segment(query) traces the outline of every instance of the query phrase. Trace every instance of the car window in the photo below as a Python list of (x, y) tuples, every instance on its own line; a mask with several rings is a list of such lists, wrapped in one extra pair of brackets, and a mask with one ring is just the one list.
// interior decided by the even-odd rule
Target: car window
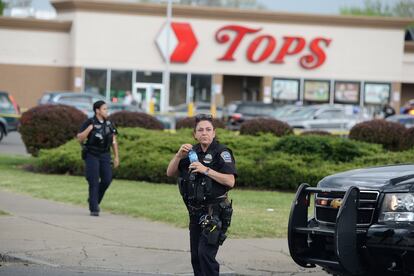
[(14, 107), (8, 96), (4, 94), (0, 94), (0, 113), (15, 113)]
[(320, 113), (317, 117), (319, 119), (331, 119), (340, 118), (344, 117), (344, 112), (341, 110), (338, 109), (334, 110), (327, 110)]
[(246, 114), (257, 115), (269, 115), (272, 111), (276, 110), (274, 109), (276, 108), (270, 105), (269, 106), (263, 105), (241, 105), (236, 109), (236, 113)]
[(98, 97), (92, 96), (92, 102), (94, 103), (101, 100), (105, 101), (106, 100), (100, 97)]
[(64, 95), (66, 96), (61, 96), (58, 100), (58, 102), (66, 102), (70, 101), (74, 102), (89, 103), (90, 103), (90, 97), (86, 96), (76, 95)]

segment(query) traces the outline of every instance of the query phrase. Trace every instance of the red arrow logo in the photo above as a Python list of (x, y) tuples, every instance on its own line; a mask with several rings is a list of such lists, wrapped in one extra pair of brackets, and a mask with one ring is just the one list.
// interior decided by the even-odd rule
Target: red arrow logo
[[(198, 42), (190, 24), (188, 23), (184, 23), (172, 22), (170, 26), (164, 25), (156, 40), (157, 45), (161, 53), (165, 60), (166, 60), (169, 55), (170, 61), (176, 63), (187, 63), (191, 57), (197, 46)], [(169, 50), (167, 55), (167, 41), (168, 31), (170, 36), (169, 41)]]

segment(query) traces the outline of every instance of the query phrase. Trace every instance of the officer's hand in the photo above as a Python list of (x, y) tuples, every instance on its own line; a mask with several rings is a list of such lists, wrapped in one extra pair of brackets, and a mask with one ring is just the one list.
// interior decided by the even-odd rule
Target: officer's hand
[(177, 157), (181, 159), (186, 157), (188, 153), (192, 148), (192, 145), (190, 144), (183, 144), (180, 148), (176, 155), (177, 155)]
[(119, 159), (120, 158), (114, 158), (114, 168), (117, 168), (118, 167), (120, 162)]
[(207, 171), (207, 167), (202, 164), (199, 162), (194, 162), (190, 164), (189, 169), (192, 170), (193, 173), (205, 173)]

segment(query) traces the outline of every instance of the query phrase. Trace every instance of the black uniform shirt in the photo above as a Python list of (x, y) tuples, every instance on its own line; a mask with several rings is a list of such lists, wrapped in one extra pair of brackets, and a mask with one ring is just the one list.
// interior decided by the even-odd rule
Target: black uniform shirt
[[(220, 173), (228, 174), (232, 174), (237, 178), (237, 173), (235, 164), (235, 160), (233, 156), (232, 151), (225, 146), (219, 143), (215, 140), (213, 140), (206, 152), (203, 152), (200, 144), (193, 145), (193, 150), (196, 152), (200, 163), (209, 168)], [(219, 183), (212, 179), (212, 197), (216, 198), (225, 194), (230, 188)], [(187, 157), (180, 160), (179, 167), (180, 177), (188, 178), (189, 172), (189, 168), (190, 162), (188, 157)], [(198, 177), (206, 177), (202, 174), (198, 174)]]
[(95, 154), (109, 152), (111, 144), (112, 144), (114, 135), (118, 133), (113, 123), (108, 120), (101, 122), (95, 116), (87, 119), (80, 128), (79, 132), (83, 132), (89, 125), (93, 124), (93, 129), (89, 134), (85, 143), (85, 145), (88, 151)]

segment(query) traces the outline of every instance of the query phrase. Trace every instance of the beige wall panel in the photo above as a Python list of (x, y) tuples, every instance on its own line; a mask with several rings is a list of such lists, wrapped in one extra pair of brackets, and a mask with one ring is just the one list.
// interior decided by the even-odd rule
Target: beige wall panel
[(64, 32), (57, 32), (33, 30), (16, 30), (4, 28), (0, 28), (0, 63), (7, 64), (37, 65), (56, 66), (61, 66), (66, 67), (70, 66), (71, 58), (69, 49), (70, 35)]
[[(178, 72), (185, 72), (242, 75), (317, 78), (345, 80), (391, 81), (401, 80), (402, 72), (402, 63), (404, 44), (404, 31), (397, 29), (377, 29), (365, 27), (302, 25), (297, 24), (261, 22), (263, 23), (218, 20), (179, 18), (175, 17), (174, 22), (187, 22), (191, 23), (199, 43), (190, 61), (186, 64), (171, 64), (171, 70)], [(73, 14), (74, 21), (72, 29), (75, 56), (74, 61), (75, 66), (84, 67), (151, 70), (163, 70), (165, 64), (156, 45), (155, 40), (165, 21), (164, 17), (156, 16), (107, 13), (97, 13), (80, 11)], [(258, 34), (267, 34), (275, 37), (277, 41), (276, 49), (266, 62), (254, 64), (246, 60), (246, 51), (252, 41), (257, 35), (248, 35), (243, 39), (234, 55), (236, 61), (232, 62), (217, 61), (228, 48), (229, 44), (219, 44), (215, 39), (216, 31), (222, 27), (231, 24), (238, 24), (251, 28), (263, 28)], [(303, 69), (299, 64), (299, 59), (302, 55), (287, 57), (284, 64), (272, 64), (268, 61), (273, 59), (282, 46), (283, 36), (300, 36), (305, 38), (307, 42), (316, 37), (322, 37), (332, 39), (330, 46), (326, 50), (327, 60), (322, 66), (314, 70)], [(308, 54), (309, 50), (307, 45), (301, 54)], [(234, 34), (229, 31), (230, 37)]]
[(35, 106), (40, 97), (47, 91), (66, 91), (70, 90), (70, 68), (39, 66), (25, 66), (4, 64), (0, 64), (0, 90), (9, 92), (16, 100), (22, 108), (29, 108)]

